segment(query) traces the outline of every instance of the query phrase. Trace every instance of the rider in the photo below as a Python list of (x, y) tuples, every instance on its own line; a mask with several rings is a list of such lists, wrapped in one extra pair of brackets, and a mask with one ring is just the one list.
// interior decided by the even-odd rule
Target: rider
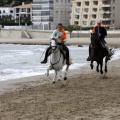
[[(92, 31), (92, 33), (98, 35), (99, 37), (99, 39), (103, 44), (107, 50), (108, 52), (108, 57), (110, 60), (110, 57), (111, 53), (107, 43), (106, 44), (105, 37), (107, 36), (107, 32), (106, 28), (102, 25), (102, 21), (100, 20), (98, 20), (96, 25), (95, 26)], [(89, 50), (89, 58), (88, 56), (87, 61), (90, 61), (91, 59), (91, 54), (90, 56), (91, 52), (91, 46), (90, 48), (91, 44), (90, 43)]]
[[(64, 48), (62, 49), (66, 51), (66, 64), (69, 65), (70, 65), (69, 58), (69, 50), (65, 44), (64, 44), (66, 37), (66, 33), (62, 27), (63, 27), (61, 23), (60, 22), (57, 26), (57, 27), (56, 31), (55, 29), (51, 36), (51, 39), (56, 38), (57, 38), (57, 41), (59, 44), (60, 45)], [(49, 46), (46, 51), (44, 60), (40, 62), (43, 64), (47, 63), (47, 59), (49, 55), (49, 52), (51, 48), (51, 46)]]

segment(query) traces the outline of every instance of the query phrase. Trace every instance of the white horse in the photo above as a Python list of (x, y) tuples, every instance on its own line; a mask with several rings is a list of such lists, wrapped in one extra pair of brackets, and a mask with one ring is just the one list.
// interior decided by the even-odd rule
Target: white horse
[[(47, 67), (47, 71), (46, 75), (49, 76), (49, 70), (54, 70), (55, 72), (54, 78), (53, 79), (53, 83), (55, 83), (55, 80), (61, 80), (62, 74), (61, 75), (63, 67), (66, 63), (66, 61), (64, 57), (59, 48), (59, 45), (57, 45), (57, 40), (56, 39), (52, 39), (51, 42), (52, 52), (50, 56), (50, 63), (48, 69)], [(66, 65), (66, 67), (63, 77), (64, 80), (68, 79), (67, 78), (67, 74), (69, 67), (69, 65)]]

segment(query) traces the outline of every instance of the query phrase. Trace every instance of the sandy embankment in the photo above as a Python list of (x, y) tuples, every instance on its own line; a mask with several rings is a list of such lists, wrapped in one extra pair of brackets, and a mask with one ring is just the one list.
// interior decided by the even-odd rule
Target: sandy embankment
[[(24, 78), (16, 80), (3, 82), (0, 82), (1, 88), (0, 89), (1, 93), (6, 92), (0, 96), (0, 119), (3, 120), (120, 120), (120, 59), (117, 60), (108, 62), (108, 75), (107, 73), (108, 78), (102, 78), (101, 75), (96, 73), (94, 67), (94, 71), (91, 71), (89, 66), (81, 67), (81, 69), (69, 72), (68, 79), (67, 81), (61, 81), (55, 83), (57, 84), (52, 84), (52, 75), (49, 77), (43, 76), (39, 76)], [(46, 83), (42, 85), (41, 84), (41, 83)]]
[[(14, 43), (12, 44), (49, 44), (50, 42), (51, 41), (47, 38), (32, 39), (18, 39), (12, 38), (14, 39), (9, 38), (11, 39), (0, 38), (0, 43), (5, 43), (10, 44)], [(68, 39), (67, 40), (67, 45), (80, 45), (78, 44), (83, 45), (89, 45), (90, 43), (90, 38), (70, 38)], [(107, 43), (110, 45), (116, 46), (120, 46), (120, 38), (106, 38)]]

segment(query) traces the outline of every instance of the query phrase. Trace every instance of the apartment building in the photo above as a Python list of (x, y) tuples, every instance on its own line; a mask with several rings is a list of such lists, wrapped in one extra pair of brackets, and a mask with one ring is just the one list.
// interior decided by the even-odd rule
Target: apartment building
[(68, 26), (70, 23), (71, 6), (72, 5), (71, 2), (73, 0), (33, 0), (32, 9), (32, 15), (33, 29), (47, 30), (51, 30), (55, 29), (57, 24), (60, 23), (61, 23), (65, 26)]
[(119, 7), (120, 3), (120, 0), (72, 0), (72, 10), (70, 24), (73, 25), (78, 25), (84, 27), (90, 27), (94, 25), (95, 25), (98, 20), (102, 20), (104, 25), (108, 26), (109, 27), (116, 27), (120, 25), (120, 11)]
[(22, 5), (18, 6), (15, 6), (14, 9), (14, 15), (15, 13), (14, 17), (15, 19), (19, 19), (23, 20), (28, 18), (29, 19), (32, 21), (32, 4), (25, 4), (23, 1)]
[(14, 8), (10, 7), (0, 7), (0, 19), (4, 16), (8, 16), (6, 15), (10, 16), (10, 14), (13, 18), (14, 16)]

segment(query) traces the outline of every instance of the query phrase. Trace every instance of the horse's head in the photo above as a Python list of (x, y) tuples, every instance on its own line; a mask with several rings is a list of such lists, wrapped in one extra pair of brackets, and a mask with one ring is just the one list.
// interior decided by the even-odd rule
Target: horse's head
[(57, 40), (54, 38), (52, 38), (51, 41), (51, 47), (53, 51), (57, 49)]

